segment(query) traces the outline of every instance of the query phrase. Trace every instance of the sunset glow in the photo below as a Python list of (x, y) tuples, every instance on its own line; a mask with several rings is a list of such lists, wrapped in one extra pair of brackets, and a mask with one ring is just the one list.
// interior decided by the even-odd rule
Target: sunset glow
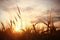
[(20, 23), (22, 22), (18, 20), (16, 23), (16, 25), (13, 25), (13, 31), (16, 32), (21, 32), (21, 29), (25, 29), (25, 22)]
[(60, 40), (60, 0), (0, 0), (0, 40), (58, 40), (59, 39)]
[(18, 27), (16, 27), (15, 26), (14, 31), (19, 32), (20, 32), (20, 28)]

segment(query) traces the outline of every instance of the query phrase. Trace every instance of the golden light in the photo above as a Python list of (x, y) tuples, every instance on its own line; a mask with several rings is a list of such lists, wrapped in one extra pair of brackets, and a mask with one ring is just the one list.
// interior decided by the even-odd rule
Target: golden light
[(41, 31), (44, 30), (44, 32), (47, 28), (47, 26), (46, 25), (42, 23), (38, 23), (36, 26), (36, 29), (40, 29)]
[[(13, 26), (13, 32), (22, 32), (22, 29), (25, 29), (25, 22), (22, 22), (22, 25), (21, 25), (21, 22), (19, 21), (16, 22), (16, 25)], [(21, 26), (22, 26), (22, 27)]]
[(21, 31), (20, 30), (20, 28), (16, 27), (13, 29), (17, 32)]

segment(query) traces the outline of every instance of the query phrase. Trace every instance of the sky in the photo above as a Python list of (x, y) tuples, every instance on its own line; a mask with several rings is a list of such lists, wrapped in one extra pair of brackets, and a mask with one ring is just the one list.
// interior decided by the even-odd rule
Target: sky
[(41, 17), (46, 18), (44, 17), (48, 15), (46, 12), (46, 10), (51, 10), (52, 8), (53, 13), (52, 11), (52, 15), (53, 15), (55, 19), (53, 19), (59, 21), (54, 23), (56, 24), (56, 23), (60, 22), (60, 0), (0, 0), (0, 21), (4, 22), (5, 24), (9, 23), (9, 20), (12, 19), (13, 21), (14, 17), (14, 16), (18, 16), (16, 15), (17, 11), (17, 5), (20, 9), (23, 20), (28, 21), (29, 22), (39, 20), (37, 18)]

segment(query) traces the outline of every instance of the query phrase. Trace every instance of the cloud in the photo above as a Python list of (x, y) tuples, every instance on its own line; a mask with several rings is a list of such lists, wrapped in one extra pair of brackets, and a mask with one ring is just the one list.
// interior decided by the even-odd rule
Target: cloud
[[(26, 19), (27, 21), (29, 19), (35, 20), (36, 16), (37, 18), (41, 16), (45, 17), (44, 15), (46, 15), (47, 16), (47, 14), (45, 12), (48, 9), (51, 9), (51, 8), (54, 9), (54, 11), (52, 15), (54, 16), (54, 18), (60, 20), (59, 18), (60, 18), (60, 0), (0, 0), (0, 9), (2, 12), (3, 15), (0, 16), (2, 16), (7, 13), (9, 16), (12, 16), (10, 14), (12, 14), (13, 16), (16, 14), (16, 11), (17, 11), (17, 4), (19, 7), (21, 11), (21, 14), (22, 14), (23, 19)], [(59, 16), (59, 17), (55, 17), (55, 16)], [(1, 17), (4, 18), (4, 17)], [(7, 12), (8, 12), (8, 13)], [(1, 13), (0, 14), (1, 14)], [(6, 16), (6, 15), (5, 15)], [(5, 19), (6, 20), (6, 19)], [(37, 19), (36, 19), (37, 20)]]
[(7, 12), (0, 10), (0, 22), (3, 22), (5, 24), (9, 23), (10, 16), (9, 16)]
[(60, 21), (54, 23), (55, 25), (60, 27)]
[(12, 7), (17, 3), (10, 0), (0, 0), (0, 9), (3, 9), (4, 11), (11, 8)]

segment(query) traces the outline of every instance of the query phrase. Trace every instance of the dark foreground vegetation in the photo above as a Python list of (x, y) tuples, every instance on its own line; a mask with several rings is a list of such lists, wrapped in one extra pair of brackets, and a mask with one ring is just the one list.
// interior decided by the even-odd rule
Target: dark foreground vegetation
[(19, 33), (13, 34), (11, 30), (9, 29), (5, 30), (7, 31), (0, 31), (0, 40), (60, 40), (60, 30), (58, 30), (52, 33), (48, 32), (44, 32), (38, 33), (40, 32), (32, 32), (31, 34), (31, 30), (27, 29), (25, 32), (24, 31), (22, 35)]

